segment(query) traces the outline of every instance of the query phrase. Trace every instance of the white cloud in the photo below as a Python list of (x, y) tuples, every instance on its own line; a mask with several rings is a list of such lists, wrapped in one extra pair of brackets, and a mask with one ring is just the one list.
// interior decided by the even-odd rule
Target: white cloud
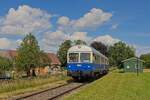
[(7, 38), (0, 38), (0, 49), (5, 49), (9, 47), (11, 43)]
[(68, 36), (61, 31), (59, 30), (55, 31), (57, 32), (46, 32), (44, 35), (44, 37), (42, 41), (42, 45), (44, 50), (49, 51), (47, 50), (55, 51), (56, 52), (58, 48), (58, 47), (62, 42), (68, 38)]
[(0, 49), (16, 49), (20, 44), (21, 40), (16, 40), (18, 41), (7, 39), (9, 38), (0, 38)]
[(76, 20), (75, 25), (75, 27), (83, 29), (81, 28), (84, 28), (97, 27), (103, 25), (101, 24), (105, 24), (103, 23), (107, 21), (112, 17), (112, 14), (110, 13), (105, 12), (101, 9), (94, 8), (90, 10), (91, 11), (87, 13), (82, 17), (80, 19)]
[(68, 25), (70, 21), (70, 19), (68, 17), (64, 16), (63, 16), (59, 18), (57, 22), (59, 25)]
[(87, 32), (74, 32), (69, 38), (72, 40), (82, 40), (87, 42), (88, 41), (91, 39), (87, 34)]
[(91, 29), (99, 27), (105, 23), (106, 22), (110, 20), (112, 16), (112, 14), (107, 12), (104, 12), (102, 9), (92, 8), (89, 12), (85, 14), (81, 17), (80, 18), (75, 20), (71, 20), (67, 17), (64, 16), (59, 18), (57, 22), (57, 24), (58, 22), (60, 26), (57, 28), (65, 32), (70, 33), (70, 32), (72, 33), (76, 31), (82, 31), (86, 29)]
[(25, 5), (21, 6), (19, 6), (18, 9), (11, 8), (8, 12), (8, 14), (2, 19), (0, 20), (2, 20), (0, 24), (1, 28), (0, 26), (0, 34), (28, 34), (30, 32), (41, 32), (50, 28), (51, 26), (50, 21), (49, 23), (51, 16), (51, 15), (42, 10)]
[(82, 40), (88, 42), (91, 40), (91, 37), (88, 36), (87, 32), (74, 32), (73, 34), (69, 35), (66, 34), (62, 31), (58, 30), (55, 32), (49, 32), (45, 33), (45, 36), (43, 40), (42, 41), (43, 49), (47, 51), (49, 50), (54, 51), (56, 52), (60, 44), (64, 41), (68, 39), (73, 41), (76, 40)]
[(120, 41), (119, 39), (116, 39), (112, 37), (109, 35), (105, 35), (103, 36), (99, 36), (92, 40), (94, 41), (98, 41), (104, 43), (105, 45), (109, 45), (110, 46)]
[(145, 54), (150, 53), (150, 46), (144, 46), (136, 45), (135, 49), (136, 47), (136, 54), (138, 57), (142, 54)]
[(23, 40), (19, 39), (16, 41), (16, 43), (18, 46), (21, 45), (22, 41)]

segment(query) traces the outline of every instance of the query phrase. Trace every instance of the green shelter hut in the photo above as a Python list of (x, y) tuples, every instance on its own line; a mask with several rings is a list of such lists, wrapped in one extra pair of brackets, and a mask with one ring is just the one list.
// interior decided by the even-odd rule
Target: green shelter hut
[(143, 69), (144, 61), (139, 59), (140, 58), (133, 57), (122, 61), (123, 63), (125, 73), (126, 72), (138, 72), (136, 71), (140, 72), (143, 72)]

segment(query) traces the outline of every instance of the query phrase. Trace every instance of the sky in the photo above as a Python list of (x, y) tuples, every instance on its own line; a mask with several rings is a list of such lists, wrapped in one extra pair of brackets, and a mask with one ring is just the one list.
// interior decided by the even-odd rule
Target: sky
[(80, 39), (85, 41), (89, 44), (94, 41), (98, 41), (102, 42), (107, 45), (112, 45), (120, 40), (132, 46), (136, 49), (136, 53), (138, 56), (142, 54), (149, 53), (150, 51), (150, 19), (149, 21), (150, 15), (150, 8), (149, 3), (150, 5), (150, 0), (0, 0), (0, 49), (16, 49), (20, 44), (25, 36), (29, 33), (34, 34), (38, 40), (40, 47), (44, 50), (48, 52), (56, 52), (59, 46), (64, 40), (69, 39), (73, 40)]

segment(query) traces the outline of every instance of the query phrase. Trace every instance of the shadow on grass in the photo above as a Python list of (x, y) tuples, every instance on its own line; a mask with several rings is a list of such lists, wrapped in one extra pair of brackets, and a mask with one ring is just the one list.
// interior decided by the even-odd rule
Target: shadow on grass
[(74, 78), (73, 80), (73, 78), (67, 81), (69, 83), (73, 82), (82, 83), (90, 83), (95, 81), (101, 78), (107, 74), (106, 72), (106, 74), (102, 74), (95, 77), (86, 77)]

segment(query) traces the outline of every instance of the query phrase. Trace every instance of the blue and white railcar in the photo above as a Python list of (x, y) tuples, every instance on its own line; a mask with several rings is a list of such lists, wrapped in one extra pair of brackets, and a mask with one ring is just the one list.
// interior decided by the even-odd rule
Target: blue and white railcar
[(72, 47), (68, 50), (67, 57), (67, 69), (68, 75), (74, 77), (72, 78), (91, 77), (96, 77), (96, 75), (101, 74), (107, 73), (108, 69), (108, 58), (93, 48), (85, 45), (77, 45)]

